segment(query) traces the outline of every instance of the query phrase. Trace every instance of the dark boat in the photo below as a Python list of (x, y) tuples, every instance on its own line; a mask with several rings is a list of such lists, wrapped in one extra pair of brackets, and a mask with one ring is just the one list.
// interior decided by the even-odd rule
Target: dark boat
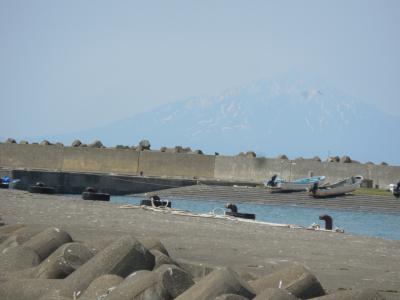
[(141, 200), (140, 205), (150, 206), (161, 207), (166, 207), (171, 208), (172, 202), (167, 200), (167, 201), (162, 201), (158, 195), (153, 195), (148, 199)]
[(4, 177), (0, 178), (0, 188), (3, 189), (8, 189), (9, 187), (10, 180), (8, 176), (2, 176)]
[(97, 189), (92, 187), (88, 187), (82, 194), (82, 199), (84, 200), (103, 201), (109, 201), (110, 199), (110, 194), (106, 193), (97, 192)]
[(239, 218), (248, 219), (256, 220), (254, 219), (256, 219), (256, 215), (255, 214), (245, 213), (233, 212), (227, 211), (224, 213), (228, 216), (231, 216)]
[(55, 189), (54, 187), (44, 186), (46, 185), (42, 182), (37, 182), (36, 184), (28, 187), (28, 192), (32, 193), (47, 194), (53, 194), (55, 193)]
[(238, 218), (249, 219), (255, 220), (256, 216), (255, 214), (245, 213), (239, 213), (236, 205), (231, 203), (228, 203), (224, 206), (227, 208), (231, 210), (232, 211), (226, 211), (224, 215), (236, 217)]
[(169, 201), (154, 200), (152, 205), (152, 201), (149, 199), (145, 199), (140, 201), (140, 205), (151, 206), (155, 205), (153, 206), (160, 207), (167, 207), (171, 208), (171, 202)]

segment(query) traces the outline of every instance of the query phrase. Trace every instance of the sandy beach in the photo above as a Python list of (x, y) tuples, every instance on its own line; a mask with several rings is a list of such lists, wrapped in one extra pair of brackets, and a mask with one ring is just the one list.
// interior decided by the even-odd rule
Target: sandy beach
[(37, 231), (50, 226), (56, 226), (69, 232), (74, 240), (91, 241), (99, 247), (103, 247), (112, 240), (125, 234), (131, 234), (139, 238), (152, 237), (161, 239), (173, 258), (181, 258), (216, 266), (230, 266), (239, 271), (245, 271), (258, 275), (270, 273), (295, 262), (306, 265), (317, 277), (328, 292), (346, 289), (373, 288), (379, 290), (389, 299), (400, 299), (400, 241), (364, 237), (346, 234), (275, 227), (224, 220), (179, 216), (140, 209), (123, 209), (120, 204), (102, 202), (82, 201), (78, 195), (74, 197), (42, 195), (13, 190), (0, 190), (0, 212), (3, 222), (10, 224), (22, 223)]

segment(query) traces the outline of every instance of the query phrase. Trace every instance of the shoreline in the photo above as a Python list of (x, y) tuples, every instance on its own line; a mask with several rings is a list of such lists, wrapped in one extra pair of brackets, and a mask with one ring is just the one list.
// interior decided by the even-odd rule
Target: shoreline
[(297, 230), (284, 227), (274, 227), (243, 222), (229, 222), (220, 219), (196, 218), (185, 216), (177, 216), (139, 209), (121, 209), (119, 203), (84, 201), (77, 197), (31, 194), (22, 191), (8, 190), (0, 190), (0, 211), (3, 221), (7, 224), (25, 224), (33, 230), (40, 230), (54, 225), (69, 232), (76, 240), (89, 241), (101, 245), (124, 234), (132, 234), (138, 238), (152, 237), (160, 239), (173, 257), (199, 262), (214, 266), (230, 266), (239, 271), (245, 271), (258, 275), (268, 274), (295, 262), (303, 263), (313, 271), (326, 289), (331, 292), (342, 289), (374, 288), (384, 293), (387, 299), (400, 299), (400, 241), (333, 233), (305, 230)]

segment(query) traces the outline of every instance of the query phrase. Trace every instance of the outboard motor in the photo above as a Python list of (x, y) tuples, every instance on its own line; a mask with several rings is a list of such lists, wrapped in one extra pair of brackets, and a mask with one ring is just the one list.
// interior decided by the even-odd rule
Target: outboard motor
[(226, 208), (231, 210), (231, 212), (236, 213), (238, 212), (238, 209), (236, 205), (231, 203), (227, 203), (225, 206)]
[(319, 220), (324, 220), (325, 222), (325, 229), (328, 230), (332, 230), (333, 226), (333, 220), (331, 216), (327, 215), (321, 215), (320, 217), (319, 215)]
[(267, 186), (274, 187), (277, 185), (276, 180), (277, 176), (275, 173), (267, 183)]

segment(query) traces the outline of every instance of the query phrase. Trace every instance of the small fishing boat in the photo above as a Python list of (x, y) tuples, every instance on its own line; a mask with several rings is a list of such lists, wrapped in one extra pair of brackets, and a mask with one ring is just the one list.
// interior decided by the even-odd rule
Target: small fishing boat
[(0, 178), (0, 188), (3, 189), (8, 189), (9, 187), (10, 182), (10, 178), (7, 176), (2, 176), (4, 177)]
[(316, 198), (331, 197), (342, 195), (347, 193), (352, 192), (359, 188), (363, 178), (362, 176), (352, 176), (330, 185), (319, 186), (318, 183), (314, 183), (314, 184), (309, 190), (309, 195), (310, 195)]
[(96, 188), (92, 187), (87, 187), (85, 191), (82, 194), (82, 199), (84, 200), (103, 201), (109, 201), (110, 199), (110, 195), (111, 194), (98, 192)]
[(166, 207), (171, 208), (172, 202), (168, 200), (161, 200), (159, 196), (157, 195), (151, 195), (149, 199), (145, 199), (140, 201), (140, 205), (156, 207)]
[(47, 186), (42, 182), (37, 182), (36, 184), (28, 187), (28, 192), (32, 193), (47, 194), (54, 194), (55, 192), (55, 188), (53, 187)]
[(286, 192), (305, 191), (310, 188), (316, 183), (320, 184), (321, 183), (325, 180), (325, 176), (316, 176), (305, 178), (298, 179), (293, 181), (286, 181), (282, 179), (277, 177), (277, 175), (274, 175), (269, 181), (265, 183), (265, 186), (271, 190), (271, 192)]
[(399, 198), (400, 196), (400, 181), (396, 184), (391, 184), (390, 186), (390, 190), (393, 195), (397, 198)]
[(239, 213), (236, 205), (231, 203), (227, 203), (225, 206), (225, 208), (227, 208), (231, 210), (232, 211), (225, 211), (225, 215), (228, 216), (245, 219), (250, 219), (254, 220), (256, 219), (256, 215), (255, 214), (247, 213)]

